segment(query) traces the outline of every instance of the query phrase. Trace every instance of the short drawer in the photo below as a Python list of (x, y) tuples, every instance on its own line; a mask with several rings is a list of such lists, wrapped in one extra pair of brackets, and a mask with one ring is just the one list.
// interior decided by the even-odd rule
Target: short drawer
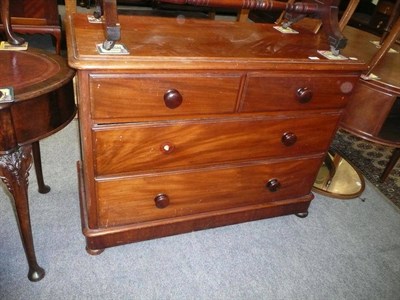
[(320, 76), (305, 74), (290, 75), (286, 74), (278, 75), (274, 74), (257, 73), (248, 75), (244, 88), (243, 99), (240, 109), (241, 112), (248, 112), (269, 111), (318, 109), (331, 108), (343, 108), (347, 102), (349, 96), (358, 80), (358, 76), (343, 76), (321, 75)]
[(313, 153), (324, 152), (328, 147), (339, 118), (338, 114), (312, 114), (302, 117), (260, 117), (210, 120), (206, 121), (184, 121), (172, 123), (166, 122), (132, 124), (132, 125), (96, 128), (94, 132), (95, 168), (97, 175), (104, 175), (131, 172), (143, 172), (199, 165), (216, 164), (227, 162), (255, 159), (263, 159), (269, 157), (287, 157)]
[(205, 114), (231, 113), (235, 111), (241, 79), (240, 75), (192, 74), (168, 75), (130, 75), (126, 74), (104, 75), (95, 74), (90, 76), (90, 89), (91, 111), (93, 118), (102, 120), (127, 118), (132, 119), (144, 117), (175, 116)]
[(215, 169), (211, 168), (189, 172), (162, 173), (111, 180), (97, 180), (96, 185), (98, 200), (98, 221), (99, 227), (106, 227), (172, 218), (251, 205), (303, 196), (309, 194), (323, 157), (315, 157), (311, 159), (301, 159), (290, 161), (260, 164), (256, 165), (239, 166), (223, 169)]

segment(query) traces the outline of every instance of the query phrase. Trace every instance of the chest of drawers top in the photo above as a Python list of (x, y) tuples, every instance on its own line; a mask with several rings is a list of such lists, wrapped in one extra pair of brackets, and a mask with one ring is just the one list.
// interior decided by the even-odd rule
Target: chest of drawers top
[(75, 14), (68, 16), (67, 29), (69, 64), (74, 68), (80, 70), (108, 70), (113, 69), (128, 70), (166, 70), (170, 69), (179, 70), (267, 70), (307, 70), (358, 71), (366, 67), (362, 62), (355, 60), (329, 60), (319, 54), (317, 50), (329, 50), (329, 45), (323, 34), (315, 34), (303, 28), (296, 28), (299, 34), (284, 34), (275, 29), (273, 24), (265, 24), (178, 18), (164, 18), (120, 15), (119, 19), (121, 27), (121, 42), (128, 49), (129, 55), (119, 55), (99, 54), (96, 48), (96, 44), (101, 44), (104, 39), (103, 24), (89, 23), (87, 15), (81, 14)]

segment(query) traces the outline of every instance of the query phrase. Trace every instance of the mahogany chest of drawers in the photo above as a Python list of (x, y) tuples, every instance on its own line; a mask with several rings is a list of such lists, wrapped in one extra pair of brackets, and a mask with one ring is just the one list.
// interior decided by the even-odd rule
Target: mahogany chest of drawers
[(67, 30), (69, 62), (78, 72), (77, 82), (82, 158), (78, 164), (83, 232), (86, 237), (88, 253), (95, 254), (108, 247), (127, 243), (230, 224), (289, 214), (306, 214), (313, 196), (311, 191), (315, 178), (337, 128), (340, 116), (364, 66), (361, 62), (350, 60), (339, 61), (323, 58), (316, 50), (328, 48), (326, 41), (319, 36), (303, 31), (296, 35), (284, 35), (267, 24), (250, 24), (200, 20), (120, 16), (122, 42), (130, 52), (126, 55), (104, 55), (97, 52), (96, 45), (104, 40), (101, 24), (89, 24), (85, 15), (75, 14), (69, 17)]

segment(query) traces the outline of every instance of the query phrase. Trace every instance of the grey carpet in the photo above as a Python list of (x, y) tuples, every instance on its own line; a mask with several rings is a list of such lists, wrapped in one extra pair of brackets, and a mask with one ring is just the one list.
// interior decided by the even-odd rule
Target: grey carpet
[(75, 163), (79, 158), (77, 130), (77, 121), (73, 121), (65, 129), (41, 142), (45, 181), (53, 188), (49, 194), (42, 195), (37, 192), (33, 169), (31, 173), (29, 190), (33, 231), (38, 262), (47, 271), (43, 281), (33, 283), (27, 280), (27, 266), (9, 196), (0, 190), (0, 299), (218, 299), (400, 299), (400, 211), (369, 183), (361, 197), (353, 200), (337, 200), (317, 195), (310, 208), (310, 215), (304, 219), (288, 216), (201, 231), (111, 248), (98, 256), (91, 256), (85, 252), (84, 238), (81, 232), (77, 182)]

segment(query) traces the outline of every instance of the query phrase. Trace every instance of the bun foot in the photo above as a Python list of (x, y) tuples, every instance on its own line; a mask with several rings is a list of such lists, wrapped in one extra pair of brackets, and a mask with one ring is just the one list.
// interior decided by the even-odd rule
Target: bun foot
[(45, 186), (40, 186), (38, 190), (38, 192), (42, 194), (46, 194), (49, 193), (51, 189), (48, 185), (43, 185)]
[(28, 279), (33, 282), (35, 282), (40, 281), (43, 277), (44, 279), (45, 274), (45, 270), (38, 266), (37, 266), (34, 268), (30, 269), (28, 275)]
[(87, 247), (86, 246), (86, 250), (88, 254), (93, 255), (97, 255), (101, 254), (104, 250), (105, 249), (90, 249)]
[(308, 216), (308, 212), (304, 212), (302, 213), (296, 213), (295, 215), (300, 218), (306, 218)]

